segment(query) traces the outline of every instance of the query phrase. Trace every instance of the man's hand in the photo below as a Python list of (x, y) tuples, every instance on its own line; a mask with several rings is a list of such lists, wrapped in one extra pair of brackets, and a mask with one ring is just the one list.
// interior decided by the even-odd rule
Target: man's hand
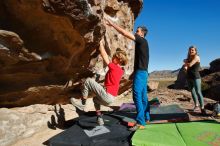
[(113, 23), (109, 20), (105, 18), (104, 17), (106, 25), (112, 26), (112, 27), (124, 36), (132, 40), (135, 40), (135, 36), (131, 33), (127, 31), (119, 26)]

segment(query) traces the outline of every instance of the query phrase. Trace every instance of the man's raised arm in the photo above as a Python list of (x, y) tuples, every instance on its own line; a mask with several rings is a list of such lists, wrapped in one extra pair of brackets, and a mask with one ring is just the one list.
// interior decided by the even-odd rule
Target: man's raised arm
[(111, 22), (110, 20), (106, 19), (105, 20), (107, 25), (111, 26), (115, 29), (120, 33), (126, 37), (132, 40), (135, 40), (135, 36), (131, 33), (127, 31), (119, 26)]

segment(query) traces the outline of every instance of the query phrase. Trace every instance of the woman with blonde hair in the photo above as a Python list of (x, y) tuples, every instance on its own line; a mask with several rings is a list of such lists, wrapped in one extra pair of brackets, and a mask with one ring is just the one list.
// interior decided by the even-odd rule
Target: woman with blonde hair
[(193, 111), (197, 111), (199, 108), (199, 103), (200, 105), (201, 113), (205, 115), (206, 113), (204, 106), (204, 101), (203, 96), (201, 90), (201, 77), (199, 72), (200, 66), (200, 58), (198, 54), (197, 49), (195, 46), (190, 46), (188, 50), (188, 52), (187, 59), (184, 59), (184, 68), (186, 72), (187, 78), (188, 86), (191, 92), (195, 107), (194, 105), (194, 107)]

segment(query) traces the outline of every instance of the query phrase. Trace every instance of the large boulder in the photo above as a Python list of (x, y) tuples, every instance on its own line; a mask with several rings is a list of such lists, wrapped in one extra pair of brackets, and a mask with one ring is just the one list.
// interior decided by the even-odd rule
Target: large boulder
[[(105, 27), (103, 22), (106, 17), (132, 33), (134, 22), (142, 7), (144, 1), (140, 0), (133, 1), (127, 0), (113, 0), (109, 1), (105, 0), (76, 0), (72, 1), (68, 0), (21, 0), (17, 1), (11, 0), (0, 0), (0, 29), (7, 31), (9, 37), (4, 37), (3, 31), (0, 32), (0, 68), (0, 107), (6, 107), (23, 106), (38, 103), (52, 104), (57, 103), (67, 103), (70, 95), (77, 94), (78, 96), (79, 91), (77, 86), (80, 80), (87, 77), (97, 75), (103, 76), (105, 72), (103, 63), (97, 50), (100, 40), (104, 37), (106, 51), (111, 57), (117, 48), (126, 49), (130, 59), (130, 63), (125, 68), (127, 74), (131, 74), (133, 67), (133, 51), (134, 45), (132, 41), (124, 37), (109, 27)], [(63, 89), (63, 85), (70, 80), (72, 81), (74, 86), (71, 91)], [(35, 93), (31, 90), (34, 89)]]
[(218, 58), (216, 59), (211, 62), (210, 61), (210, 66), (209, 70), (207, 70), (203, 71), (206, 73), (205, 77), (204, 75), (202, 79), (203, 83), (202, 86), (204, 91), (203, 92), (205, 97), (218, 101), (220, 101), (220, 58)]
[(204, 96), (208, 98), (210, 98), (217, 101), (220, 101), (220, 72), (214, 72), (216, 73), (212, 73), (202, 78), (204, 91)]
[(177, 76), (177, 80), (176, 80), (174, 85), (171, 87), (177, 89), (182, 89), (186, 88), (187, 84), (186, 78), (186, 74), (184, 70), (183, 66), (182, 66)]
[(210, 63), (210, 71), (213, 72), (219, 72), (220, 70), (220, 58), (218, 58), (214, 60)]

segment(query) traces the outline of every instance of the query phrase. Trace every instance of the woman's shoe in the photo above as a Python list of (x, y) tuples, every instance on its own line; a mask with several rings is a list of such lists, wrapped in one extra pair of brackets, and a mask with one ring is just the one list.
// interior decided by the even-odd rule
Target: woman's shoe
[(195, 106), (192, 111), (195, 112), (199, 111), (200, 109), (200, 107), (199, 106)]

